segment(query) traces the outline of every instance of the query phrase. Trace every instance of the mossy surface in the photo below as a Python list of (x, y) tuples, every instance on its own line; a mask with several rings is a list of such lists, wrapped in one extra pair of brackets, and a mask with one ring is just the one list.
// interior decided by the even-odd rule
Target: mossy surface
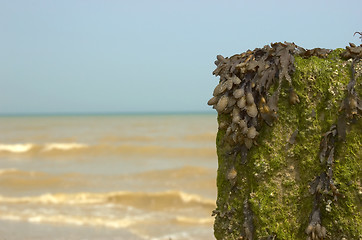
[[(295, 71), (292, 77), (292, 82), (294, 89), (299, 96), (300, 102), (295, 105), (289, 103), (288, 91), (289, 87), (284, 80), (278, 103), (278, 119), (271, 127), (264, 123), (257, 138), (256, 145), (249, 150), (246, 164), (241, 163), (240, 155), (230, 154), (232, 148), (224, 139), (225, 129), (219, 129), (216, 142), (219, 165), (217, 181), (218, 192), (217, 211), (214, 228), (216, 239), (241, 239), (245, 236), (243, 203), (245, 199), (249, 204), (253, 213), (253, 239), (262, 239), (271, 236), (275, 236), (279, 239), (306, 239), (305, 230), (308, 224), (313, 207), (314, 197), (309, 191), (309, 183), (325, 169), (325, 165), (321, 164), (319, 159), (320, 143), (323, 135), (337, 121), (342, 100), (346, 97), (346, 89), (351, 77), (351, 61), (344, 60), (339, 57), (343, 49), (336, 49), (329, 54), (327, 58), (320, 58), (313, 56), (309, 58), (295, 57)], [(346, 140), (338, 140), (336, 144), (333, 179), (341, 194), (336, 201), (332, 196), (324, 195), (321, 210), (321, 224), (327, 228), (327, 239), (340, 239), (345, 236), (349, 239), (358, 239), (362, 236), (361, 195), (362, 120), (358, 115), (348, 123)], [(228, 172), (234, 167), (238, 175), (233, 182), (228, 179)], [(219, 123), (231, 121), (230, 116), (226, 114), (219, 114), (218, 119)], [(357, 93), (361, 96), (361, 77), (359, 77), (355, 86)], [(297, 129), (298, 133), (292, 144), (288, 140)]]

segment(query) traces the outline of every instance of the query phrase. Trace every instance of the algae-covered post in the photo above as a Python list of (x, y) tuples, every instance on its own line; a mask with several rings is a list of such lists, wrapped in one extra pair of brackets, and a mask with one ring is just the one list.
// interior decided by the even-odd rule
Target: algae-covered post
[(344, 239), (360, 239), (362, 235), (362, 219), (361, 206), (362, 188), (361, 184), (362, 134), (362, 54), (362, 46), (351, 44), (344, 49), (331, 50), (318, 48), (307, 50), (292, 43), (275, 43), (268, 46), (228, 57), (217, 55), (216, 68), (213, 73), (220, 78), (211, 98), (208, 103), (217, 110), (219, 127), (216, 142), (218, 158), (218, 168), (217, 185), (218, 189), (217, 208), (212, 212), (215, 217), (214, 234), (217, 239)]

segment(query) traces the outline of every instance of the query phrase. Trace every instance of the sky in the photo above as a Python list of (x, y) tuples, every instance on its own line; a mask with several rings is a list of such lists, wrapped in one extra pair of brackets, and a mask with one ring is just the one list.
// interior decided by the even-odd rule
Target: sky
[(350, 42), (361, 44), (359, 37), (353, 35), (355, 31), (362, 31), (362, 0), (298, 1), (274, 0), (261, 1), (227, 0), (158, 0), (148, 1), (134, 0), (130, 1), (120, 0), (0, 0), (0, 114), (95, 113), (183, 112), (215, 112), (206, 104), (219, 80), (211, 74), (215, 67), (216, 55), (231, 56), (275, 42), (293, 42), (300, 46), (308, 49), (317, 47), (330, 48), (343, 48)]

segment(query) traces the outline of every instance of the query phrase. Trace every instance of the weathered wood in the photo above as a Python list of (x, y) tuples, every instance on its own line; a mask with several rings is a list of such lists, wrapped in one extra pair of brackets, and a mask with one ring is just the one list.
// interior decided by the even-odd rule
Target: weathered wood
[[(324, 49), (305, 50), (292, 44), (276, 44), (228, 58), (219, 56), (214, 74), (220, 76), (219, 89), (224, 84), (232, 85), (216, 91), (215, 98), (229, 103), (212, 101), (218, 111), (219, 128), (216, 141), (219, 166), (217, 180), (218, 193), (217, 206), (213, 213), (215, 217), (214, 232), (216, 239), (362, 239), (362, 218), (361, 207), (362, 189), (361, 185), (362, 133), (361, 103), (362, 89), (362, 63), (359, 50), (362, 46), (349, 46), (347, 50), (339, 49), (332, 51)], [(236, 77), (242, 81), (231, 83), (226, 81)], [(246, 103), (238, 103), (244, 97)], [(233, 98), (237, 98), (234, 104), (230, 104)], [(255, 104), (257, 113), (251, 107)]]

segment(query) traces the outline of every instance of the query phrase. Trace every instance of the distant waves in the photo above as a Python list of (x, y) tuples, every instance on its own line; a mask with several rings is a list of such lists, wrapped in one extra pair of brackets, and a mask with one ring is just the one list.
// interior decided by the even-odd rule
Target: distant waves
[(175, 146), (170, 147), (158, 145), (145, 145), (128, 143), (122, 144), (105, 144), (89, 145), (81, 143), (76, 143), (47, 143), (43, 144), (27, 143), (5, 144), (0, 144), (0, 156), (12, 156), (15, 154), (18, 156), (34, 155), (39, 156), (43, 155), (47, 157), (54, 155), (59, 156), (65, 155), (63, 156), (78, 154), (89, 155), (100, 154), (119, 154), (140, 156), (141, 157), (145, 155), (150, 156), (182, 157), (214, 157), (216, 151), (214, 147), (197, 147), (199, 148), (180, 146), (181, 147)]
[(0, 144), (0, 153), (20, 153), (41, 152), (48, 152), (60, 150), (63, 151), (69, 151), (88, 147), (87, 145), (79, 143), (49, 143), (42, 145), (35, 144), (29, 143), (21, 144), (23, 143), (19, 143), (15, 144)]

